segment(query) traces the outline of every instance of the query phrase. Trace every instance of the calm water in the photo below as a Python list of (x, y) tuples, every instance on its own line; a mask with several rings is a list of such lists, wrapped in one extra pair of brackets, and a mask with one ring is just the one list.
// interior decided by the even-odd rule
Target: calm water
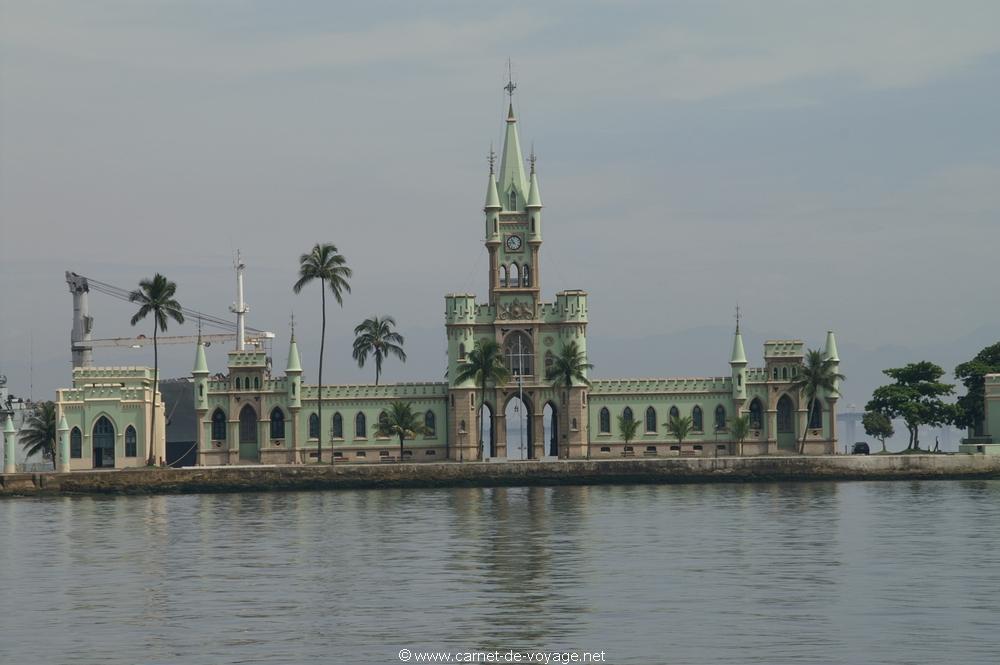
[(1000, 481), (422, 490), (139, 497), (0, 500), (0, 663), (205, 663), (396, 663), (399, 648), (445, 650), (528, 647), (605, 651), (611, 663), (997, 663), (1000, 651)]

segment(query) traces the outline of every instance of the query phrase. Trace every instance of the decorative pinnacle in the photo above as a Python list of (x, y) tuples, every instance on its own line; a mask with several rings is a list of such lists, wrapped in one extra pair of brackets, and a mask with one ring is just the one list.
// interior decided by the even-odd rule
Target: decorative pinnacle
[(517, 86), (513, 81), (512, 78), (511, 60), (508, 57), (508, 62), (507, 83), (504, 87), (504, 89), (507, 93), (508, 97), (512, 97), (513, 93)]
[(295, 337), (295, 322), (294, 311), (292, 311), (290, 317), (291, 340), (294, 341)]
[(530, 165), (530, 174), (535, 174), (535, 168), (536, 156), (534, 152), (533, 142), (531, 146), (531, 151), (527, 160)]
[(491, 141), (490, 150), (488, 156), (488, 161), (490, 170), (490, 174), (493, 175), (494, 173), (494, 169), (496, 158), (496, 154), (494, 150), (492, 142)]
[(738, 334), (740, 331), (741, 312), (739, 304), (737, 302), (735, 315), (736, 321), (736, 333)]

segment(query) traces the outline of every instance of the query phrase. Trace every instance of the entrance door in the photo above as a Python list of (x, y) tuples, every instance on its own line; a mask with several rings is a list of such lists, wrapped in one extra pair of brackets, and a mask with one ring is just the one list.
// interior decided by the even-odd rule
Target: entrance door
[(794, 406), (792, 401), (787, 394), (781, 397), (777, 404), (777, 441), (779, 450), (790, 451), (797, 451), (794, 417)]
[(107, 417), (103, 416), (95, 423), (92, 438), (93, 462), (93, 468), (114, 468), (115, 464), (115, 433), (114, 426)]
[(251, 406), (247, 403), (240, 412), (239, 421), (239, 456), (241, 460), (252, 461), (258, 461), (259, 457), (258, 436), (258, 423), (257, 414)]

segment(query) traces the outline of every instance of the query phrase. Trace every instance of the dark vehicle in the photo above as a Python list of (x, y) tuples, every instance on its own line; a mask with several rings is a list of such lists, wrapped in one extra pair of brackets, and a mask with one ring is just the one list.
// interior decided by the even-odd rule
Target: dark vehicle
[(852, 445), (851, 454), (854, 455), (870, 455), (870, 449), (868, 443), (864, 442), (857, 442)]

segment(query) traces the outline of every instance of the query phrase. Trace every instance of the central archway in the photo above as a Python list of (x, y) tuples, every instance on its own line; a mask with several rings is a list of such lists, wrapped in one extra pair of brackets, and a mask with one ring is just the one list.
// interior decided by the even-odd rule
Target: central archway
[(529, 403), (515, 395), (508, 400), (505, 410), (506, 438), (507, 460), (522, 460), (531, 458), (533, 441), (532, 432), (532, 415)]
[(259, 449), (258, 440), (258, 421), (256, 412), (251, 405), (247, 404), (240, 410), (239, 421), (239, 456), (241, 460), (250, 460), (257, 461)]
[(101, 416), (96, 422), (94, 426), (92, 435), (93, 465), (94, 468), (113, 468), (115, 465), (115, 430), (114, 426), (106, 416)]

